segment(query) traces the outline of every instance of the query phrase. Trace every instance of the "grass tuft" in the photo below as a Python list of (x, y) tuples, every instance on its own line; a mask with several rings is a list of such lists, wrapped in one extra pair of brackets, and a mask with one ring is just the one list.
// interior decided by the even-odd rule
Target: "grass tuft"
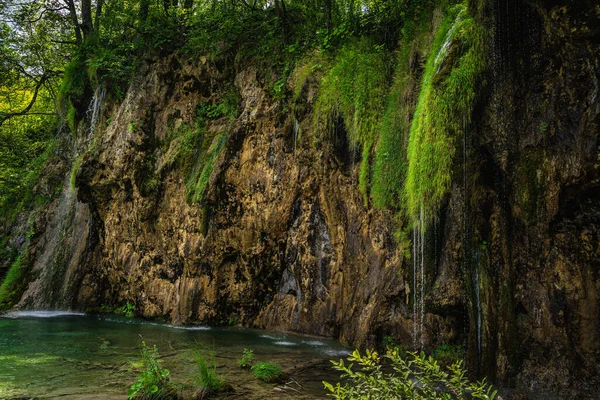
[(283, 374), (281, 369), (278, 364), (274, 363), (264, 362), (257, 362), (251, 369), (255, 377), (265, 382), (269, 383), (273, 383), (279, 381)]
[(203, 398), (219, 391), (225, 387), (225, 381), (218, 376), (216, 363), (213, 351), (210, 351), (206, 357), (200, 350), (196, 350), (195, 357), (198, 370), (198, 374), (196, 376), (196, 383), (199, 388), (198, 395), (199, 398)]

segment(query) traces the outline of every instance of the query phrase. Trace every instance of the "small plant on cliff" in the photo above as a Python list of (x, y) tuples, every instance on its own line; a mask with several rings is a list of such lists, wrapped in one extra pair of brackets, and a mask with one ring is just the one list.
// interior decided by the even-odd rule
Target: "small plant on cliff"
[(238, 365), (242, 368), (246, 369), (251, 368), (254, 354), (253, 355), (253, 350), (244, 348), (242, 358), (238, 361)]
[(462, 359), (463, 350), (462, 346), (456, 346), (445, 344), (438, 347), (433, 351), (432, 356), (439, 363), (443, 366), (449, 366), (453, 364)]
[(196, 377), (196, 383), (199, 388), (197, 395), (198, 398), (203, 398), (219, 391), (225, 388), (225, 381), (218, 376), (216, 363), (213, 352), (209, 351), (206, 357), (201, 350), (196, 350), (195, 357), (198, 370), (198, 373)]
[(159, 353), (155, 345), (150, 349), (143, 340), (141, 354), (143, 365), (143, 369), (138, 378), (130, 387), (128, 391), (128, 399), (138, 399), (142, 400), (161, 399), (177, 399), (177, 387), (169, 380), (170, 370), (160, 368)]
[(274, 363), (264, 362), (259, 362), (251, 368), (253, 373), (255, 377), (263, 381), (268, 383), (272, 383), (276, 382), (280, 380), (283, 373), (281, 369), (278, 364)]
[(124, 305), (116, 309), (115, 312), (117, 314), (123, 315), (129, 318), (131, 318), (134, 316), (135, 306), (131, 303), (128, 300)]
[[(491, 400), (496, 399), (496, 392), (492, 386), (483, 381), (472, 383), (466, 377), (466, 372), (462, 367), (462, 362), (458, 361), (446, 368), (442, 368), (433, 357), (410, 352), (406, 353), (408, 357), (403, 357), (404, 352), (390, 348), (382, 358), (377, 352), (367, 350), (366, 354), (362, 355), (356, 349), (348, 359), (351, 363), (346, 365), (343, 360), (333, 362), (333, 368), (343, 373), (344, 384), (338, 383), (334, 385), (327, 382), (322, 382), (329, 392), (328, 396), (341, 400), (366, 399), (372, 400), (419, 399), (429, 400), (438, 399), (469, 399), (473, 398)], [(359, 371), (352, 370), (355, 363), (360, 367)]]

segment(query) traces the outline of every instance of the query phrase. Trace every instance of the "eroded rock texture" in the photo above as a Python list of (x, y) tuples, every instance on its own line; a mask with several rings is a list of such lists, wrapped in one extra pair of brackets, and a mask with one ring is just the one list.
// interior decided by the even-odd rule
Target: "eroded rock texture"
[[(343, 136), (331, 141), (312, 128), (316, 83), (308, 80), (293, 113), (268, 93), (264, 72), (250, 66), (231, 74), (206, 61), (191, 63), (174, 55), (147, 63), (121, 105), (105, 105), (104, 118), (76, 177), (77, 201), (69, 222), (80, 239), (72, 240), (78, 251), (68, 262), (62, 303), (77, 310), (134, 303), (137, 315), (182, 323), (232, 323), (338, 337), (350, 346), (380, 345), (386, 335), (412, 347), (415, 324), (412, 242), (393, 237), (399, 223), (391, 211), (372, 210), (357, 189), (358, 159)], [(600, 168), (598, 143), (600, 131), (600, 7), (592, 2), (547, 1), (534, 4), (490, 2), (484, 17), (492, 37), (487, 83), (463, 138), (459, 138), (452, 191), (436, 223), (424, 237), (424, 316), (418, 334), (428, 351), (444, 343), (467, 344), (469, 366), (500, 384), (530, 391), (592, 396), (599, 386), (600, 284)], [(232, 122), (225, 117), (209, 120), (207, 130), (216, 140), (225, 132), (224, 150), (218, 154), (202, 203), (186, 203), (186, 179), (175, 157), (183, 139), (170, 134), (180, 126), (193, 125), (198, 104), (218, 102), (221, 89), (231, 81), (240, 96), (240, 113)], [(23, 300), (23, 307), (39, 304), (32, 285)], [(37, 240), (37, 254), (43, 254), (44, 240)]]

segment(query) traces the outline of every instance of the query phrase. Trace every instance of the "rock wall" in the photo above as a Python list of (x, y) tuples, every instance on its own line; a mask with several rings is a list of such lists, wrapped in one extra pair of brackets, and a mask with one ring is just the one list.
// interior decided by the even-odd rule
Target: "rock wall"
[[(134, 303), (137, 315), (180, 323), (228, 323), (337, 337), (350, 346), (381, 345), (386, 335), (411, 347), (415, 330), (413, 267), (413, 244), (393, 238), (398, 225), (392, 212), (367, 207), (357, 186), (358, 160), (343, 136), (334, 142), (313, 131), (312, 109), (318, 85), (309, 78), (293, 111), (268, 93), (265, 72), (249, 65), (234, 74), (209, 61), (190, 62), (173, 55), (148, 61), (121, 104), (106, 104), (95, 138), (76, 175), (77, 199), (69, 221), (78, 251), (69, 260), (67, 288), (60, 304), (81, 310)], [(558, 393), (565, 397), (593, 395), (600, 385), (599, 267), (600, 187), (599, 139), (600, 129), (600, 8), (596, 3), (568, 1), (508, 4), (492, 1), (483, 10), (492, 37), (488, 80), (457, 152), (452, 190), (437, 221), (424, 238), (424, 313), (419, 335), (428, 351), (444, 343), (466, 344), (469, 367), (500, 384), (538, 393)], [(225, 117), (210, 120), (206, 128), (213, 137), (226, 137), (224, 150), (218, 155), (201, 204), (186, 203), (186, 178), (175, 158), (183, 139), (171, 135), (174, 128), (193, 124), (198, 104), (217, 102), (222, 87), (232, 81), (240, 97), (240, 112), (233, 121)], [(36, 289), (31, 284), (21, 306), (36, 306)], [(43, 241), (36, 245), (43, 255)]]

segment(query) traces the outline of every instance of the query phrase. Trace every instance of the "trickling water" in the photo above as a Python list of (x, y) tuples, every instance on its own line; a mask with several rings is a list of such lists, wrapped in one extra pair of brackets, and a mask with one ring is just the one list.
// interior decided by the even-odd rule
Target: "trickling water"
[(439, 72), (448, 53), (451, 44), (454, 37), (454, 32), (459, 24), (462, 18), (463, 14), (465, 10), (464, 7), (459, 13), (456, 18), (452, 26), (447, 33), (446, 38), (444, 43), (438, 52), (435, 59), (434, 64), (437, 68), (437, 72)]
[(424, 214), (423, 206), (421, 207), (419, 219), (415, 221), (415, 226), (413, 230), (413, 346), (415, 350), (423, 349), (424, 345), (424, 308), (425, 268), (424, 245), (425, 241)]
[(30, 283), (21, 300), (16, 308), (45, 307), (52, 307), (56, 306), (60, 285), (63, 281), (64, 270), (66, 265), (59, 258), (59, 250), (67, 230), (71, 223), (75, 207), (76, 197), (74, 192), (70, 185), (69, 178), (68, 174), (63, 183), (63, 188), (56, 208), (42, 238), (43, 248), (41, 255), (37, 258), (33, 267), (33, 273), (37, 275), (37, 279)]
[(420, 348), (423, 349), (424, 345), (424, 339), (423, 335), (424, 329), (424, 284), (425, 280), (424, 271), (425, 270), (424, 265), (424, 219), (423, 206), (421, 203), (420, 216), (420, 252), (421, 266), (420, 270), (421, 274), (420, 291), (420, 308), (421, 306), (420, 315)]
[(90, 133), (89, 138), (92, 138), (95, 132), (96, 127), (102, 104), (106, 93), (106, 89), (103, 85), (99, 85), (96, 89), (87, 111), (87, 116), (89, 120), (90, 128)]
[(480, 287), (478, 266), (475, 264), (474, 273), (474, 280), (476, 303), (476, 308), (477, 316), (476, 314), (477, 332), (477, 346), (478, 354), (477, 352), (478, 364), (478, 370), (481, 366), (482, 348), (482, 313), (480, 295)]
[(83, 316), (86, 314), (82, 312), (56, 311), (53, 311), (38, 310), (34, 311), (11, 311), (5, 314), (1, 315), (2, 318), (9, 318), (13, 319), (22, 318), (54, 318), (58, 317), (79, 316)]
[[(467, 140), (468, 135), (466, 118), (463, 121), (463, 202), (464, 200), (463, 209), (463, 263), (462, 270), (463, 276), (467, 277), (469, 269), (470, 252), (469, 211), (469, 206), (467, 174)], [(468, 320), (468, 313), (464, 313), (464, 333), (467, 334)]]
[(297, 141), (298, 136), (299, 132), (299, 123), (295, 116), (294, 119), (294, 126), (293, 130), (294, 136), (294, 158), (296, 157)]
[(417, 349), (418, 340), (417, 333), (417, 318), (418, 302), (417, 279), (417, 230), (417, 226), (413, 230), (413, 348)]
[[(89, 212), (86, 206), (77, 202), (76, 192), (71, 184), (71, 170), (65, 176), (63, 181), (62, 190), (47, 224), (37, 245), (39, 255), (36, 259), (32, 269), (35, 279), (30, 282), (17, 306), (22, 309), (33, 308), (58, 308), (69, 309), (72, 305), (73, 299), (76, 294), (73, 288), (77, 286), (77, 269), (79, 258), (85, 250), (88, 232)], [(102, 86), (98, 86), (88, 108), (87, 115), (90, 126), (88, 134), (75, 138), (75, 141), (69, 142), (69, 158), (73, 161), (87, 148), (95, 130), (106, 91)]]

